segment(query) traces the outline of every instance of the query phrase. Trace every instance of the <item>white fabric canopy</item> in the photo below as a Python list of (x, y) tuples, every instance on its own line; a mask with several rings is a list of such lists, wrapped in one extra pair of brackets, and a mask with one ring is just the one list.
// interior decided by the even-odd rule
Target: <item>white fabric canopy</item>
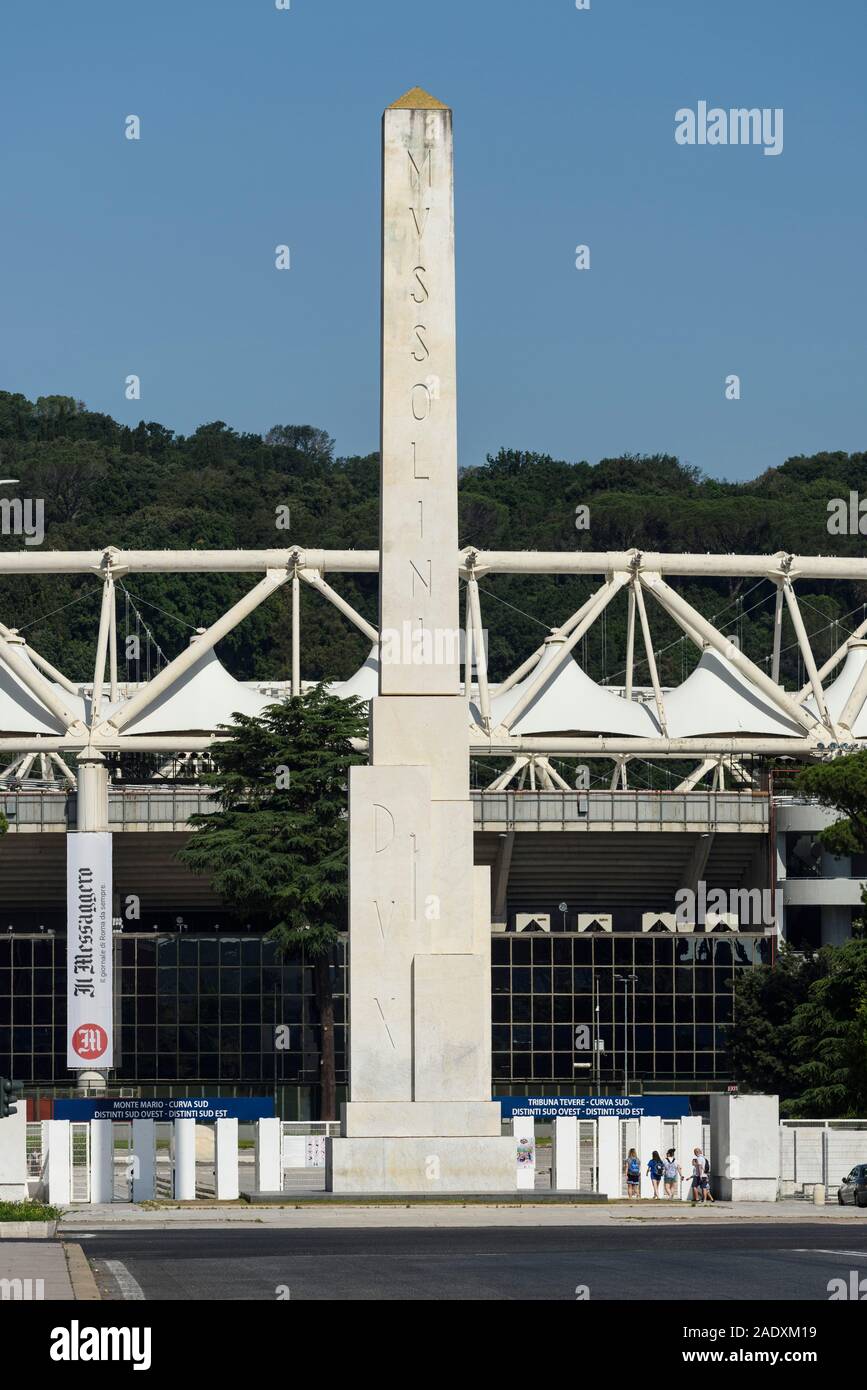
[(663, 701), (669, 737), (674, 738), (746, 734), (803, 737), (805, 732), (778, 709), (723, 656), (708, 647), (703, 653), (696, 668), (680, 686), (664, 693)]
[[(853, 640), (849, 643), (845, 660), (835, 681), (824, 690), (827, 708), (832, 720), (837, 721), (842, 713), (859, 676), (867, 660), (867, 641)], [(857, 714), (851, 731), (854, 737), (867, 737), (867, 703)], [(816, 706), (814, 696), (810, 695), (804, 702), (804, 706), (815, 714)]]
[[(66, 731), (60, 720), (42, 704), (4, 663), (0, 661), (0, 734), (37, 734), (62, 735)], [(79, 714), (82, 702), (80, 698), (49, 682), (62, 698), (66, 707), (74, 714)], [(14, 643), (17, 651), (37, 675), (42, 675), (34, 665), (23, 642)]]
[(379, 694), (379, 644), (374, 644), (363, 665), (346, 681), (329, 683), (327, 687), (329, 693), (341, 698), (355, 697), (367, 702)]
[[(616, 734), (657, 737), (659, 733), (655, 718), (645, 705), (622, 698), (594, 682), (569, 655), (561, 667), (551, 675), (510, 731), (515, 735), (568, 734)], [(567, 639), (550, 636), (538, 664), (528, 676), (502, 695), (494, 694), (492, 701), (492, 722), (493, 728), (506, 716), (541, 673), (555, 661)], [(480, 719), (478, 709), (474, 707), (475, 718)]]
[(232, 723), (235, 711), (254, 718), (276, 700), (241, 684), (222, 666), (213, 649), (208, 649), (203, 656), (149, 706), (139, 718), (133, 720), (123, 732), (130, 735), (181, 733), (208, 733), (216, 731), (220, 725)]

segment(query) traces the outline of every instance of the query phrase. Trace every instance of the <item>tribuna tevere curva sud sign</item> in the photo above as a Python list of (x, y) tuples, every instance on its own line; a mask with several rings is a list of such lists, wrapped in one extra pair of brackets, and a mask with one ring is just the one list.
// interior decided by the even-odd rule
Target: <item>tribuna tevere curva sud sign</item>
[(112, 890), (112, 835), (104, 832), (74, 832), (67, 835), (67, 1066), (72, 1069), (107, 1068), (113, 1064)]

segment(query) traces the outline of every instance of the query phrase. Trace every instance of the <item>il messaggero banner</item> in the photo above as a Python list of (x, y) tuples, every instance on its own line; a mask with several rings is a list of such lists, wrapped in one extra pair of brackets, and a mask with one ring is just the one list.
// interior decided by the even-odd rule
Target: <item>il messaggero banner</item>
[(67, 834), (67, 1066), (72, 1069), (105, 1068), (113, 1065), (112, 885), (112, 835), (104, 832), (75, 832)]

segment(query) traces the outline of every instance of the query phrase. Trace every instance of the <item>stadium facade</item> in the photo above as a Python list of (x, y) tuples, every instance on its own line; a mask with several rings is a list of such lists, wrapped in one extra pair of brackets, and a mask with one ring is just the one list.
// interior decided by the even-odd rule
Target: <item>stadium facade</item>
[[(492, 869), (492, 1069), (495, 1095), (670, 1092), (698, 1095), (726, 1089), (733, 1080), (726, 1039), (734, 1017), (733, 984), (739, 973), (774, 962), (778, 924), (719, 921), (676, 928), (674, 895), (691, 878), (706, 890), (744, 890), (734, 903), (746, 909), (770, 885), (780, 894), (779, 930), (797, 948), (845, 941), (860, 907), (861, 863), (831, 860), (817, 841), (829, 814), (764, 781), (763, 790), (474, 791), (475, 859)], [(233, 920), (205, 880), (191, 876), (175, 859), (192, 813), (209, 809), (208, 792), (187, 782), (111, 787), (108, 812), (114, 847), (115, 1066), (107, 1078), (110, 1091), (136, 1095), (272, 1094), (283, 1118), (316, 1118), (319, 1113), (319, 1020), (311, 968), (300, 958), (281, 960), (256, 923)], [(74, 1093), (76, 1081), (66, 1064), (66, 830), (76, 825), (77, 792), (27, 779), (1, 794), (10, 827), (0, 850), (0, 1073), (15, 1076), (38, 1099)], [(339, 1093), (347, 1088), (346, 944), (335, 959), (335, 1038)], [(124, 904), (132, 894), (140, 900), (138, 919), (124, 920)]]

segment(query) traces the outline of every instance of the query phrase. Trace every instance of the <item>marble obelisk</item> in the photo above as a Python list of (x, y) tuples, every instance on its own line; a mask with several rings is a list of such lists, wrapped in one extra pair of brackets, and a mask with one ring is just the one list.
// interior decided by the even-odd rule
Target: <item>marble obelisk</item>
[(473, 822), (468, 783), (469, 731), (466, 700), (460, 694), (452, 111), (416, 87), (386, 110), (383, 125), (380, 693), (370, 704), (370, 766), (352, 769), (350, 788), (350, 1100), (343, 1110), (341, 1136), (329, 1144), (328, 1186), (338, 1192), (512, 1191), (517, 1184), (513, 1140), (501, 1136), (500, 1107), (490, 1099), (490, 870), (473, 866)]

